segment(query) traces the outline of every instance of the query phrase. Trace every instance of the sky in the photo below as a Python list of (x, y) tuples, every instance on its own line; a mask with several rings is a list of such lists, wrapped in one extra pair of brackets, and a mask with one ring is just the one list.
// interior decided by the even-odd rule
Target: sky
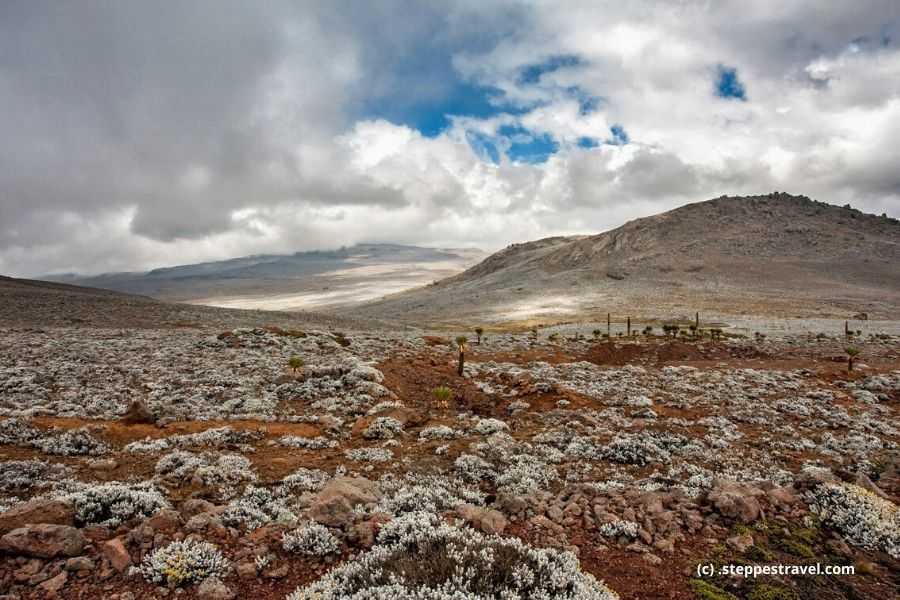
[(177, 2), (4, 0), (0, 5), (0, 273), (17, 276), (138, 270), (260, 253), (283, 253), (377, 241), (439, 246), (477, 246), (488, 250), (552, 235), (598, 232), (681, 205), (720, 196), (784, 191), (900, 218), (900, 1), (832, 2), (809, 0), (606, 2), (601, 0), (293, 1), (204, 0)]

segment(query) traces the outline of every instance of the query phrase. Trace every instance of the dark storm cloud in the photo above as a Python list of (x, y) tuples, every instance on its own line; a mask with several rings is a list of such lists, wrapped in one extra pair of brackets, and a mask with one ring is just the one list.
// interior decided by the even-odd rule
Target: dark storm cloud
[[(20, 275), (72, 270), (91, 272), (132, 269), (260, 252), (291, 251), (374, 238), (413, 242), (473, 243), (488, 246), (566, 232), (571, 222), (592, 231), (619, 224), (622, 219), (725, 193), (765, 192), (777, 187), (879, 212), (898, 213), (896, 129), (900, 112), (900, 52), (896, 46), (900, 4), (882, 0), (846, 5), (804, 1), (634, 3), (550, 2), (455, 0), (439, 3), (406, 1), (356, 2), (198, 0), (179, 2), (97, 1), (59, 2), (9, 0), (0, 4), (0, 272)], [(517, 161), (515, 145), (498, 147), (493, 162), (480, 159), (471, 142), (521, 130), (549, 143), (539, 165)], [(716, 65), (732, 67), (746, 89), (746, 103), (715, 97)], [(606, 140), (617, 122), (629, 132), (619, 145), (578, 146), (573, 139)], [(603, 99), (586, 109), (573, 101), (580, 97)]]

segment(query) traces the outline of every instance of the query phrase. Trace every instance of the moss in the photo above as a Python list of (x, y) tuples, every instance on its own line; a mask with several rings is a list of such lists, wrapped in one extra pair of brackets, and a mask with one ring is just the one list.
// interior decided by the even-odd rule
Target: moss
[(807, 558), (814, 558), (817, 556), (810, 546), (802, 542), (789, 538), (783, 538), (778, 541), (778, 547), (786, 552), (798, 557)]
[(747, 600), (799, 600), (799, 596), (792, 589), (765, 584), (760, 584), (755, 587), (749, 596)]
[(734, 536), (738, 536), (748, 534), (752, 534), (753, 530), (749, 527), (747, 525), (738, 523), (734, 525), (731, 529), (730, 537)]
[(766, 548), (755, 545), (749, 548), (744, 554), (748, 559), (757, 562), (772, 562), (775, 558), (774, 554)]
[(702, 600), (738, 600), (735, 596), (716, 586), (703, 580), (693, 579), (691, 583), (692, 588), (697, 597)]

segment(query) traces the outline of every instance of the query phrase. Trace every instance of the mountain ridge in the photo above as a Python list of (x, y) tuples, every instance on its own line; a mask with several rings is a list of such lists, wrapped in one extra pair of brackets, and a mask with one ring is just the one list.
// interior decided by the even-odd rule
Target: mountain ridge
[[(503, 320), (504, 301), (514, 320), (519, 318), (570, 317), (621, 309), (692, 313), (694, 308), (738, 313), (819, 314), (834, 316), (863, 311), (894, 317), (900, 309), (900, 221), (777, 191), (766, 195), (737, 197), (727, 196), (688, 204), (663, 213), (630, 221), (619, 227), (599, 234), (547, 238), (511, 245), (461, 273), (432, 285), (358, 306), (359, 314), (422, 321), (433, 320), (456, 322), (463, 319)], [(570, 306), (552, 310), (552, 303), (558, 300)]]

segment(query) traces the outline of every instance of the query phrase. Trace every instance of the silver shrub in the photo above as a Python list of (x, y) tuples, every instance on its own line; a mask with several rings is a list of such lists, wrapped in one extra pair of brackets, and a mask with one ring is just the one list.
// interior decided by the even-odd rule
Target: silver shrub
[(293, 531), (284, 533), (282, 539), (283, 548), (288, 551), (309, 556), (322, 556), (340, 552), (340, 541), (324, 526), (317, 523), (308, 523)]
[(229, 561), (225, 558), (215, 545), (206, 542), (191, 540), (184, 540), (171, 543), (146, 556), (137, 571), (147, 580), (159, 584), (178, 586), (182, 584), (199, 582), (210, 577), (225, 577), (231, 570)]
[(151, 516), (160, 510), (172, 507), (159, 490), (149, 483), (129, 484), (115, 482), (110, 482), (99, 484), (91, 484), (74, 481), (67, 481), (53, 495), (53, 497), (71, 502), (75, 510), (76, 521), (83, 525), (96, 524), (114, 527), (132, 519), (143, 519)]
[(572, 553), (530, 547), (518, 539), (484, 535), (471, 529), (451, 527), (434, 514), (419, 512), (403, 516), (387, 524), (379, 533), (376, 546), (366, 553), (336, 568), (323, 578), (288, 595), (287, 600), (515, 600), (522, 599), (545, 600), (616, 600), (619, 596), (591, 575), (581, 571), (578, 559)]

